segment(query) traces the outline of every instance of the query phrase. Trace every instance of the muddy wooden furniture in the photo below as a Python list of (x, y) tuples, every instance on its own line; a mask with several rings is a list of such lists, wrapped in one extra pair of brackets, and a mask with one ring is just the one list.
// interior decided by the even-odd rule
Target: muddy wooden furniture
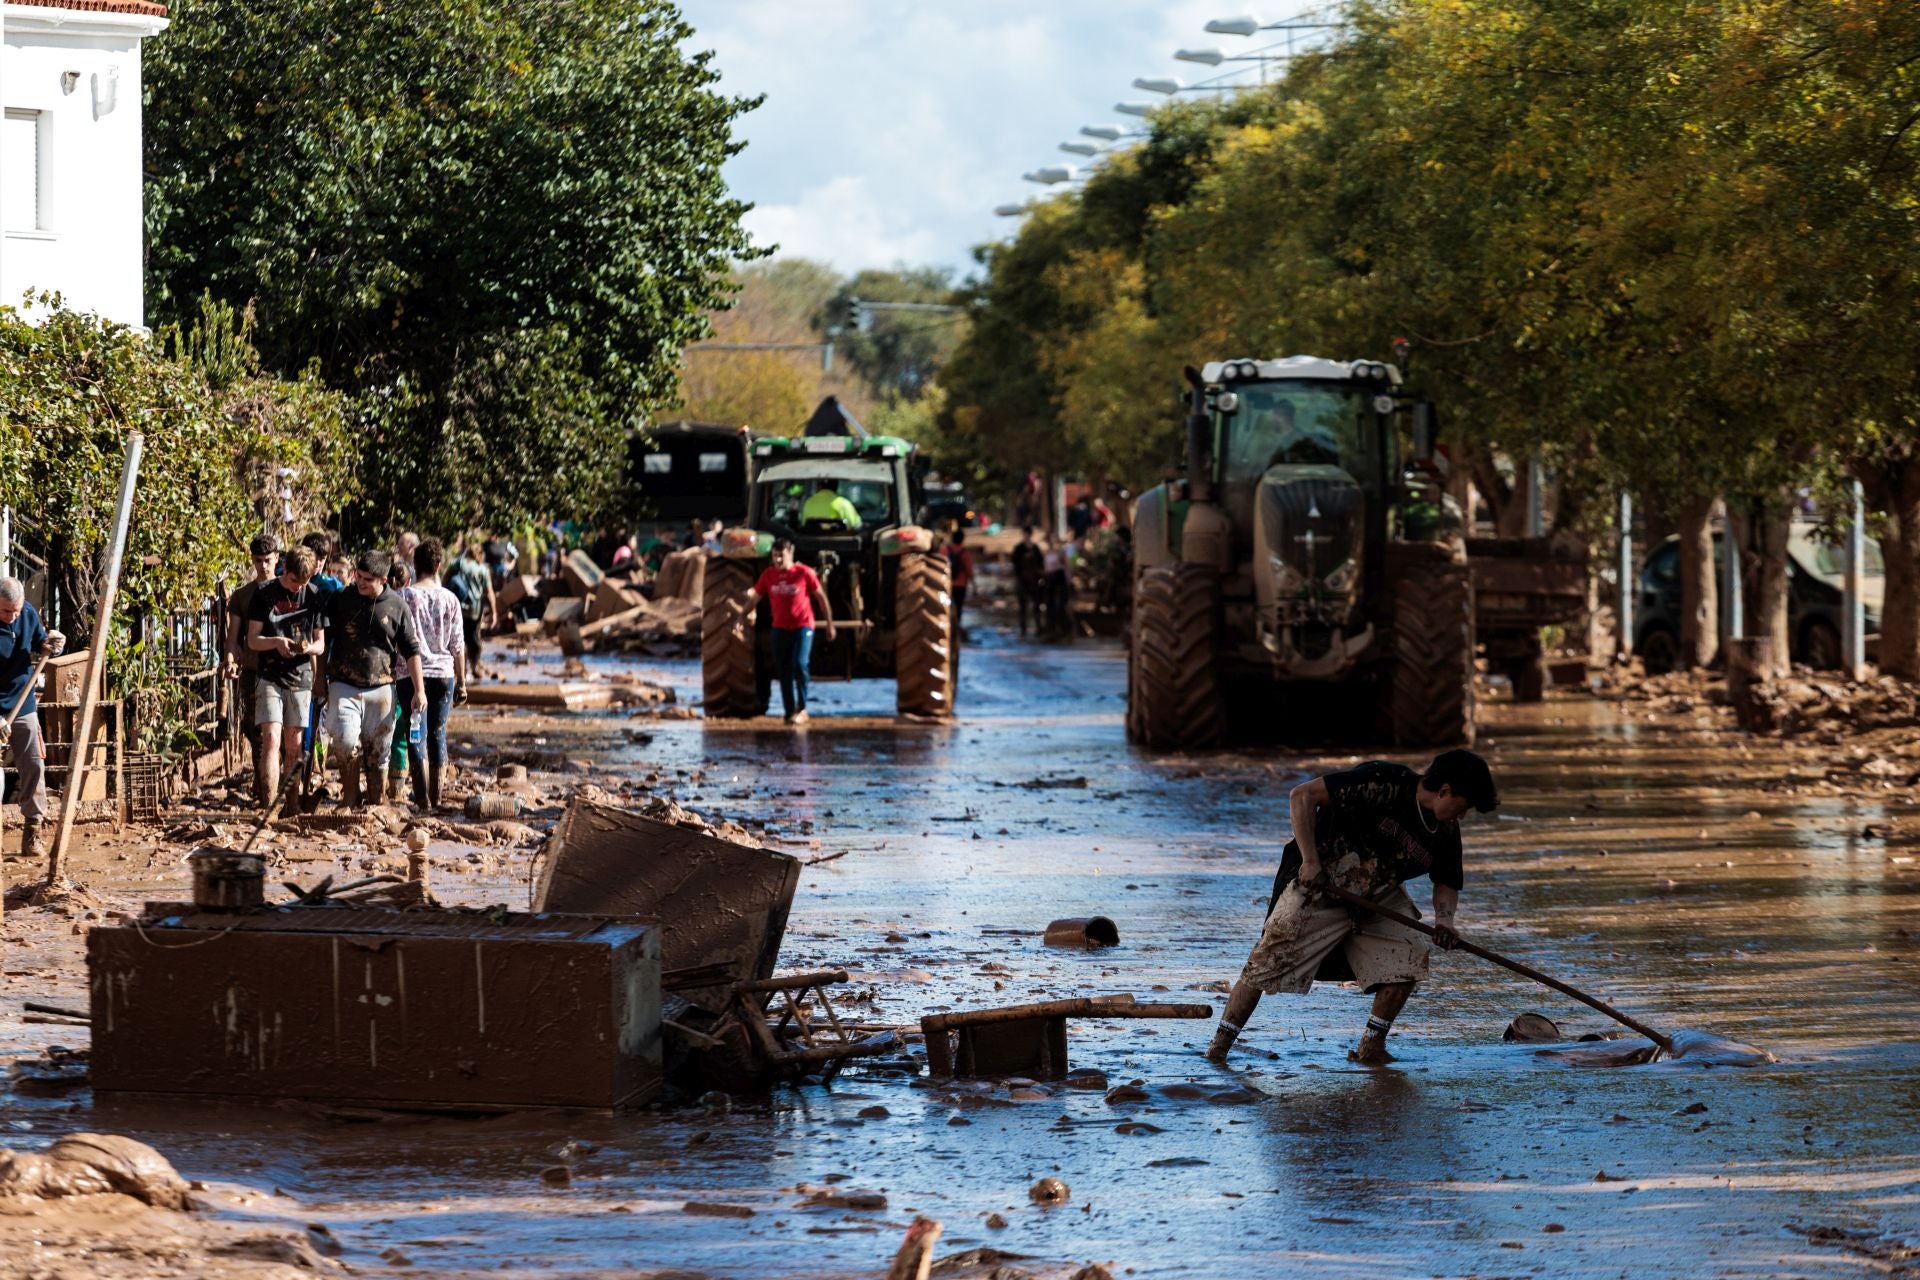
[(733, 1001), (736, 984), (772, 977), (802, 867), (797, 858), (753, 848), (603, 804), (575, 800), (555, 832), (535, 900), (535, 910), (638, 917), (657, 921), (667, 987), (687, 1002), (718, 1015)]
[(125, 925), (95, 927), (88, 936), (93, 1086), (98, 1091), (313, 1099), (422, 1109), (497, 1110), (531, 1106), (612, 1109), (644, 1104), (659, 1090), (662, 1074), (659, 932), (638, 921), (582, 916), (317, 906), (158, 915)]
[(1215, 1010), (1207, 1004), (1140, 1003), (1129, 993), (1110, 996), (1060, 1000), (988, 1009), (929, 1014), (921, 1019), (931, 1075), (941, 1076), (982, 1077), (1023, 1076), (1038, 1079), (1061, 1079), (1068, 1073), (1066, 1020), (1073, 1017), (1178, 1019), (1211, 1019)]

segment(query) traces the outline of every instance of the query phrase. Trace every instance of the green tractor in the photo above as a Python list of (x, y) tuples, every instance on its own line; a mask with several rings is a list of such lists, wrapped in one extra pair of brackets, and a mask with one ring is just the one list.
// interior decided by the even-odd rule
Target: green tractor
[(1350, 736), (1417, 746), (1470, 742), (1474, 732), (1474, 607), (1472, 583), (1458, 524), (1429, 474), (1403, 460), (1402, 435), (1410, 437), (1414, 464), (1433, 457), (1434, 418), (1431, 404), (1403, 390), (1401, 372), (1392, 364), (1298, 356), (1279, 360), (1235, 359), (1188, 370), (1185, 477), (1141, 494), (1135, 509), (1136, 576), (1128, 674), (1127, 731), (1133, 741), (1156, 748), (1195, 748), (1233, 737), (1274, 736), (1293, 742)]
[[(916, 523), (923, 468), (912, 444), (896, 437), (868, 436), (825, 404), (801, 438), (762, 438), (753, 444), (754, 473), (746, 526), (724, 531), (721, 556), (708, 564), (704, 588), (702, 650), (705, 711), (714, 718), (751, 718), (767, 712), (773, 676), (771, 617), (768, 602), (760, 601), (752, 628), (733, 626), (740, 604), (767, 565), (776, 536), (794, 540), (798, 561), (813, 568), (822, 581), (838, 634), (832, 643), (817, 633), (809, 670), (812, 679), (894, 678), (899, 714), (934, 718), (952, 715), (959, 659), (949, 566), (931, 530)], [(860, 515), (859, 527), (803, 518), (805, 503), (829, 480)]]

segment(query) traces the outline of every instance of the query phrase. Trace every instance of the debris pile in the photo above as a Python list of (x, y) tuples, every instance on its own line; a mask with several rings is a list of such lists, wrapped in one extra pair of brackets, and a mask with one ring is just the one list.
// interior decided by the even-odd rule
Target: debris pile
[(1885, 675), (1854, 683), (1837, 677), (1796, 675), (1760, 682), (1751, 692), (1757, 711), (1773, 733), (1788, 737), (1806, 735), (1829, 736), (1833, 742), (1852, 734), (1880, 729), (1920, 726), (1920, 685)]

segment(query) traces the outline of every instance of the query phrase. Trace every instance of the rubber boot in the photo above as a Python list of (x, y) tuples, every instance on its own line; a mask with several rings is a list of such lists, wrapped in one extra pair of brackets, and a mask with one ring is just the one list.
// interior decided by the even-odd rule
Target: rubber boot
[(20, 853), (22, 857), (44, 855), (45, 849), (39, 838), (39, 821), (35, 819), (25, 819), (23, 823), (21, 832)]
[(430, 803), (429, 770), (426, 760), (417, 752), (410, 752), (408, 763), (409, 767), (410, 795), (413, 805), (419, 809), (426, 809)]
[(340, 763), (340, 772), (342, 784), (342, 807), (348, 809), (358, 808), (361, 802), (360, 769), (358, 760), (350, 758), (343, 758)]
[(439, 811), (442, 800), (442, 785), (444, 766), (436, 764), (428, 766), (427, 781), (427, 804), (429, 811)]
[(373, 804), (382, 803), (387, 796), (388, 774), (384, 768), (368, 769), (366, 775), (366, 792)]
[(1261, 991), (1250, 983), (1240, 980), (1234, 986), (1206, 1055), (1210, 1061), (1223, 1062), (1261, 998)]

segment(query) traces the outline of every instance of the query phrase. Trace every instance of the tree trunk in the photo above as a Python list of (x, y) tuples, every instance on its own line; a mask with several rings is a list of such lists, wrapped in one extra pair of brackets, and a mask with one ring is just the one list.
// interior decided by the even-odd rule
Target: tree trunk
[(1790, 667), (1789, 592), (1787, 546), (1792, 510), (1789, 497), (1781, 495), (1729, 507), (1741, 558), (1740, 569), (1744, 599), (1743, 625), (1747, 637), (1771, 639), (1766, 669), (1756, 669), (1755, 675), (1763, 678), (1784, 675)]
[(1711, 523), (1714, 500), (1708, 497), (1689, 506), (1681, 513), (1679, 532), (1679, 573), (1681, 589), (1680, 633), (1678, 639), (1678, 663), (1681, 668), (1704, 667), (1711, 662), (1718, 648), (1719, 622), (1718, 587)]
[(1880, 619), (1878, 665), (1883, 673), (1920, 680), (1920, 454), (1870, 468), (1856, 467), (1869, 503), (1886, 517), (1886, 530), (1881, 546), (1886, 568), (1885, 596)]

